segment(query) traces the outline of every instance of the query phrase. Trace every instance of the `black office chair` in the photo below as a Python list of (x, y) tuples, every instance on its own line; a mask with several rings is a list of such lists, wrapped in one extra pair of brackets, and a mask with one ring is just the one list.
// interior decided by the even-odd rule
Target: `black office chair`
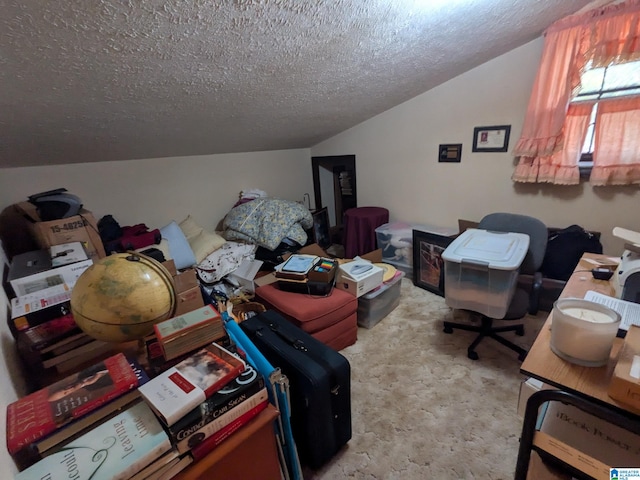
[[(548, 230), (544, 223), (537, 219), (529, 216), (509, 213), (493, 213), (484, 217), (478, 225), (478, 229), (502, 232), (511, 232), (527, 234), (530, 239), (528, 251), (519, 269), (519, 274), (533, 275), (533, 282), (530, 293), (521, 288), (516, 288), (506, 313), (500, 320), (515, 320), (523, 318), (527, 313), (534, 315), (538, 312), (540, 294), (542, 287), (542, 275), (539, 271), (544, 259), (548, 236)], [(482, 314), (480, 326), (444, 321), (444, 333), (453, 333), (453, 329), (457, 329), (478, 332), (478, 336), (467, 349), (469, 358), (476, 361), (479, 357), (475, 349), (484, 337), (490, 337), (518, 353), (518, 358), (523, 361), (528, 352), (524, 349), (499, 335), (498, 333), (509, 331), (513, 331), (520, 336), (524, 335), (524, 324), (494, 327), (492, 318)]]

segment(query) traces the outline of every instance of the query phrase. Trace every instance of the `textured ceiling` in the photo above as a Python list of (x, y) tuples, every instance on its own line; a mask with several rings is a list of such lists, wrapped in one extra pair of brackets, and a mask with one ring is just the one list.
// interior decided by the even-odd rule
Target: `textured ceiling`
[(586, 6), (590, 0), (213, 0), (0, 0), (0, 167), (23, 166), (268, 150), (309, 147), (539, 36), (551, 23)]

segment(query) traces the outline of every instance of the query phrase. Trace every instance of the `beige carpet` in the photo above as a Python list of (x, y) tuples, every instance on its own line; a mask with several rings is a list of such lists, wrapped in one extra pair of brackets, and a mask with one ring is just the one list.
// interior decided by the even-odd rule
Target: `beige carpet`
[[(522, 422), (516, 411), (520, 383), (525, 377), (519, 373), (520, 364), (515, 353), (491, 339), (485, 339), (477, 349), (480, 359), (474, 362), (466, 357), (466, 349), (475, 334), (458, 330), (451, 334), (442, 333), (442, 320), (453, 318), (453, 312), (446, 305), (443, 298), (415, 286), (406, 278), (402, 281), (400, 306), (371, 329), (359, 329), (357, 343), (341, 352), (349, 360), (352, 370), (352, 440), (326, 465), (316, 473), (305, 469), (305, 480), (354, 478), (363, 479), (513, 479)], [(533, 341), (547, 314), (543, 311), (536, 317), (527, 317), (524, 337), (507, 334), (509, 338), (526, 347)], [(456, 321), (467, 319), (463, 312), (455, 312)]]

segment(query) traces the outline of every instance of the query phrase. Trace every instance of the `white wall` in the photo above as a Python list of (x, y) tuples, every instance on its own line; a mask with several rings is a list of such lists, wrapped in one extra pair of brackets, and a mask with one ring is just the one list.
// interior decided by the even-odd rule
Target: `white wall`
[[(619, 255), (623, 243), (612, 237), (611, 232), (615, 225), (640, 231), (640, 217), (636, 213), (640, 196), (638, 187), (602, 187), (595, 189), (585, 182), (577, 186), (523, 185), (511, 181), (514, 159), (510, 153), (519, 137), (530, 93), (542, 50), (542, 39), (537, 39), (466, 73), (313, 147), (312, 156), (356, 154), (358, 206), (374, 205), (388, 207), (391, 219), (447, 227), (457, 227), (457, 219), (479, 220), (485, 214), (495, 211), (507, 211), (532, 215), (541, 218), (548, 226), (564, 227), (574, 224), (602, 232), (605, 253)], [(471, 153), (474, 126), (512, 125), (508, 153)], [(448, 143), (463, 143), (461, 163), (438, 163), (438, 145)]]
[(173, 220), (180, 221), (190, 213), (205, 228), (214, 228), (238, 199), (241, 191), (256, 188), (266, 191), (269, 195), (302, 202), (304, 193), (309, 193), (313, 199), (313, 189), (310, 154), (308, 149), (137, 160), (6, 169), (0, 170), (0, 209), (17, 202), (26, 200), (28, 195), (62, 186), (81, 198), (85, 207), (93, 212), (97, 220), (109, 213), (123, 226), (144, 223), (151, 228), (160, 228)]
[[(93, 212), (97, 220), (110, 213), (122, 226), (145, 223), (151, 228), (160, 228), (173, 220), (180, 221), (190, 213), (203, 226), (213, 229), (238, 199), (240, 191), (258, 187), (272, 196), (301, 202), (306, 192), (313, 200), (313, 188), (310, 151), (306, 149), (295, 150), (139, 160), (118, 162), (91, 163), (44, 167), (6, 169), (0, 170), (0, 210), (14, 203), (26, 200), (28, 195), (60, 187), (64, 187), (81, 198), (86, 208)], [(0, 326), (2, 357), (0, 361), (0, 378), (5, 379), (0, 390), (0, 411), (5, 412), (7, 404), (24, 394), (24, 379), (16, 360), (14, 344), (5, 319)], [(0, 478), (12, 478), (16, 470), (5, 448), (0, 448)], [(3, 290), (0, 294), (0, 318), (7, 312), (6, 297)], [(6, 418), (3, 412), (0, 422), (0, 430), (5, 444)]]

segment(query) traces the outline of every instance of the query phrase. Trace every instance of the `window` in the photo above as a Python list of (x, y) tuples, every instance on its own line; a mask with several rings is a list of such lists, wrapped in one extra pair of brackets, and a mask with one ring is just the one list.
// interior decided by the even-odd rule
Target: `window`
[(597, 112), (599, 103), (608, 99), (630, 96), (640, 96), (640, 61), (627, 62), (629, 63), (616, 64), (603, 67), (592, 68), (588, 65), (581, 77), (581, 88), (572, 100), (572, 103), (586, 102), (593, 103), (588, 127), (583, 144), (579, 162), (581, 177), (588, 177), (593, 163), (593, 157)]
[(511, 179), (516, 182), (579, 185), (582, 171), (588, 169), (588, 181), (593, 186), (640, 185), (640, 107), (640, 0), (611, 4), (559, 20), (545, 31), (545, 43), (539, 69), (535, 79), (520, 138), (512, 151), (519, 159)]

